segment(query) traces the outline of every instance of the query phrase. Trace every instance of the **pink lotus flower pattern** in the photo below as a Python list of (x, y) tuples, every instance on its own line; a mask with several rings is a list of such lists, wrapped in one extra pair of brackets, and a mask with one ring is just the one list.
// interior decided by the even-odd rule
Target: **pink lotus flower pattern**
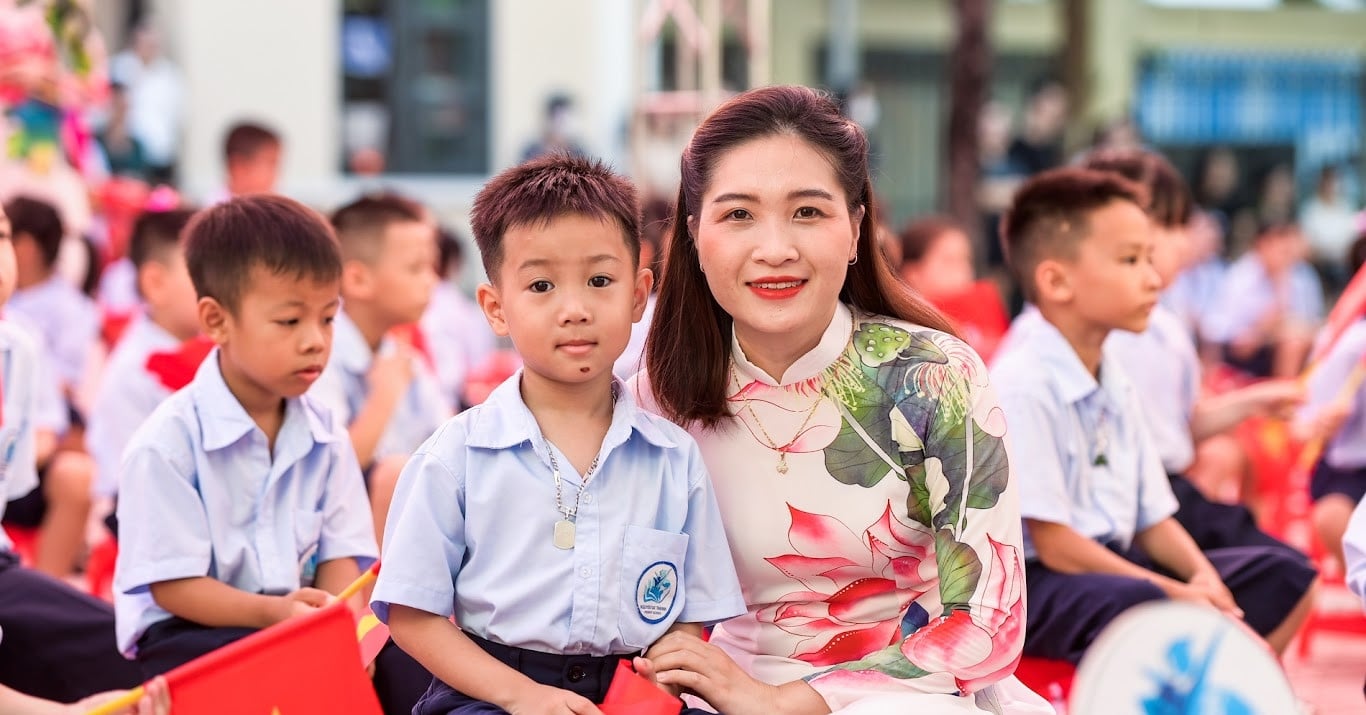
[[(886, 647), (899, 631), (901, 617), (910, 603), (925, 592), (926, 580), (919, 575), (923, 563), (933, 569), (934, 536), (923, 526), (901, 522), (892, 515), (890, 501), (881, 518), (864, 530), (861, 539), (841, 521), (825, 515), (807, 513), (788, 505), (792, 521), (788, 537), (795, 553), (765, 559), (801, 586), (755, 614), (759, 621), (769, 623), (802, 639), (789, 656), (816, 665), (833, 665), (859, 659), (870, 652)], [(848, 556), (861, 553), (867, 557), (857, 560)]]

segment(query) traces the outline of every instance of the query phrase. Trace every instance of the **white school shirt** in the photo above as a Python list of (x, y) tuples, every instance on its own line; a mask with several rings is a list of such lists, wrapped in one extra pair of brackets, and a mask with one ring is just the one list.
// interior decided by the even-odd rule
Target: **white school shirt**
[[(34, 432), (35, 414), (39, 404), (39, 392), (45, 384), (55, 388), (55, 381), (49, 376), (44, 375), (36, 340), (22, 328), (7, 320), (0, 320), (0, 387), (3, 391), (2, 415), (0, 421), (0, 517), (2, 517), (8, 501), (23, 497), (37, 488), (39, 483), (36, 469)], [(13, 548), (4, 531), (0, 528), (0, 553)]]
[(420, 326), (426, 339), (434, 363), (436, 376), (448, 405), (460, 405), (468, 372), (481, 366), (496, 349), (496, 338), (481, 309), (455, 285), (448, 281), (442, 281), (435, 287), (428, 307), (420, 321)]
[(181, 342), (142, 313), (132, 319), (107, 361), (102, 379), (90, 411), (86, 441), (97, 468), (94, 489), (97, 496), (112, 497), (117, 493), (118, 473), (124, 450), (140, 425), (173, 392), (146, 368), (148, 359), (154, 353), (175, 350)]
[(1366, 601), (1366, 507), (1364, 502), (1358, 504), (1348, 524), (1343, 541), (1347, 585), (1358, 597)]
[(560, 520), (548, 450), (553, 450), (562, 477), (562, 497), (572, 503), (584, 480), (561, 452), (546, 440), (520, 394), (520, 369), (481, 404), (447, 421), (410, 459), (399, 480), (385, 529), (383, 564), (371, 603), (377, 617), (387, 622), (391, 603), (455, 618), (463, 629), (491, 641), (541, 652), (602, 656), (644, 650), (676, 622), (712, 623), (744, 613), (745, 606), (709, 477), (697, 445), (680, 427), (642, 410), (618, 382), (613, 418), (599, 453), (599, 465), (579, 503), (574, 547), (565, 551), (552, 543), (555, 522)]
[(7, 315), (18, 318), (41, 338), (44, 353), (54, 362), (56, 373), (63, 384), (70, 386), (80, 385), (84, 376), (88, 357), (99, 336), (100, 318), (95, 303), (59, 275), (55, 274), (46, 281), (15, 292), (6, 308)]
[[(991, 370), (991, 383), (996, 387), (1009, 429), (1007, 446), (1013, 471), (1020, 478), (1020, 510), (1023, 518), (1063, 524), (1102, 544), (1116, 543), (1127, 549), (1136, 534), (1175, 514), (1177, 503), (1143, 419), (1143, 408), (1132, 384), (1107, 345), (1103, 350), (1099, 382), (1089, 373), (1068, 342), (1053, 325), (1042, 319), (1011, 351), (997, 360)], [(1027, 527), (1024, 532), (1026, 558), (1038, 557)]]
[[(1351, 374), (1366, 355), (1366, 320), (1359, 320), (1347, 327), (1311, 374), (1306, 384), (1307, 399), (1296, 416), (1302, 424), (1316, 416), (1338, 399), (1338, 393), (1348, 381)], [(1348, 397), (1349, 412), (1341, 426), (1326, 445), (1322, 457), (1332, 467), (1344, 470), (1355, 470), (1366, 466), (1366, 382)]]
[(137, 641), (149, 626), (172, 616), (153, 601), (149, 586), (162, 581), (208, 576), (245, 592), (283, 595), (312, 584), (318, 563), (353, 557), (364, 570), (377, 556), (371, 513), (359, 467), (345, 429), (305, 396), (286, 400), (284, 417), (271, 454), (265, 436), (225, 384), (216, 349), (203, 361), (192, 383), (162, 403), (132, 437), (120, 471), (118, 513), (120, 532), (114, 583), (116, 634), (119, 648), (128, 658), (135, 655)]
[[(363, 406), (369, 394), (368, 374), (375, 356), (357, 327), (342, 310), (334, 321), (332, 350), (323, 373), (309, 390), (309, 396), (323, 405), (344, 425), (350, 425)], [(419, 356), (414, 356), (412, 380), (397, 404), (374, 450), (373, 460), (398, 455), (409, 455), (451, 415), (453, 409), (443, 398), (434, 378)], [(387, 335), (380, 343), (378, 354), (386, 355), (398, 348)]]
[(1195, 446), (1190, 427), (1195, 405), (1199, 398), (1201, 365), (1194, 343), (1178, 316), (1166, 306), (1159, 304), (1153, 310), (1146, 330), (1140, 334), (1116, 329), (1106, 340), (1106, 350), (1121, 366), (1125, 374), (1133, 384), (1145, 415), (1147, 428), (1164, 470), (1169, 474), (1185, 474), (1195, 459)]
[[(1250, 250), (1230, 265), (1225, 273), (1217, 296), (1201, 321), (1201, 335), (1213, 343), (1227, 343), (1243, 335), (1279, 301), (1276, 284), (1271, 280), (1258, 256)], [(1321, 320), (1323, 315), (1322, 290), (1317, 276), (1311, 267), (1301, 261), (1291, 267), (1284, 280), (1289, 282), (1284, 288), (1287, 316), (1311, 325)]]

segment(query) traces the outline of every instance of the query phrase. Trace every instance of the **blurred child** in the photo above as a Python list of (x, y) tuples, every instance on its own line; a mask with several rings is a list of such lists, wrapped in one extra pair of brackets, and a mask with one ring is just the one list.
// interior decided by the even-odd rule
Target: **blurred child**
[(1307, 248), (1301, 233), (1293, 223), (1268, 224), (1259, 232), (1250, 249), (1229, 266), (1214, 304), (1201, 323), (1203, 336), (1219, 347), (1226, 363), (1255, 377), (1294, 377), (1302, 367), (1309, 348), (1313, 332), (1323, 314), (1322, 292), (1317, 276), (1304, 259)]
[(343, 265), (340, 288), (345, 307), (336, 315), (334, 347), (322, 376), (310, 391), (310, 397), (328, 408), (338, 422), (347, 426), (357, 458), (366, 477), (377, 539), (383, 534), (385, 519), (398, 475), (408, 457), (452, 412), (452, 405), (443, 398), (435, 376), (414, 346), (391, 335), (397, 327), (417, 324), (427, 307), (436, 283), (436, 234), (420, 205), (394, 195), (365, 196), (338, 209), (330, 218), (340, 243)]
[(253, 194), (272, 193), (276, 191), (283, 148), (283, 140), (273, 129), (255, 122), (241, 121), (232, 125), (226, 133), (223, 147), (226, 185), (205, 204), (218, 203), (232, 198)]
[(341, 261), (335, 237), (321, 216), (289, 199), (260, 195), (235, 199), (200, 212), (184, 230), (184, 255), (197, 294), (200, 329), (217, 344), (190, 384), (157, 407), (130, 440), (119, 475), (119, 549), (115, 578), (118, 647), (151, 678), (260, 629), (320, 607), (351, 582), (378, 556), (362, 480), (350, 442), (338, 423), (304, 394), (322, 372), (332, 345), (332, 321), (339, 308)]
[(95, 467), (88, 455), (60, 444), (81, 417), (71, 405), (73, 393), (84, 372), (87, 354), (95, 343), (98, 327), (94, 303), (53, 271), (63, 232), (61, 221), (51, 204), (18, 196), (5, 204), (10, 220), (16, 279), (6, 313), (41, 337), (39, 346), (44, 362), (33, 388), (40, 399), (33, 417), (36, 443), (35, 456), (41, 486), (10, 504), (5, 523), (39, 530), (35, 568), (58, 578), (70, 576), (84, 547), (85, 526), (91, 507), (91, 486)]
[[(114, 615), (111, 606), (50, 576), (21, 566), (4, 529), (0, 529), (0, 685), (21, 689), (30, 695), (66, 703), (106, 690), (133, 687), (141, 681), (139, 670), (120, 657), (114, 645)], [(52, 405), (59, 405), (55, 381), (43, 376), (44, 359), (35, 339), (8, 318), (0, 321), (0, 446), (0, 515), (6, 514), (6, 501), (40, 491), (36, 463), (40, 447), (37, 426), (43, 388), (49, 389)], [(8, 300), (17, 281), (9, 220), (0, 211), (0, 307)]]
[(483, 365), (495, 348), (495, 337), (477, 305), (460, 289), (458, 282), (464, 265), (463, 248), (460, 238), (447, 229), (438, 229), (437, 272), (439, 279), (432, 293), (431, 300), (420, 321), (420, 328), (426, 337), (437, 377), (448, 405), (458, 410), (463, 407), (466, 379), (471, 370)]
[(97, 497), (112, 498), (117, 490), (119, 468), (124, 450), (137, 428), (175, 389), (153, 370), (151, 355), (173, 351), (199, 333), (197, 298), (187, 267), (181, 239), (183, 230), (194, 213), (191, 209), (143, 213), (135, 222), (128, 255), (136, 271), (138, 293), (143, 301), (143, 312), (132, 319), (106, 363), (102, 380), (91, 409), (87, 443), (97, 466), (95, 493)]
[(618, 662), (639, 654), (671, 629), (701, 633), (701, 625), (743, 613), (744, 607), (709, 479), (697, 445), (682, 429), (637, 407), (634, 398), (610, 372), (645, 306), (652, 278), (639, 264), (639, 215), (632, 186), (597, 162), (553, 155), (505, 171), (486, 184), (474, 201), (473, 229), (490, 281), (479, 288), (479, 302), (496, 333), (511, 337), (527, 366), (495, 390), (486, 402), (450, 420), (423, 445), (403, 471), (385, 536), (384, 563), (372, 600), (376, 616), (390, 624), (395, 640), (436, 676), (414, 713), (570, 712), (596, 715)]
[(1144, 331), (1162, 283), (1152, 264), (1154, 241), (1144, 188), (1111, 173), (1071, 168), (1047, 172), (1028, 181), (1016, 195), (1003, 229), (1008, 262), (1042, 320), (994, 364), (992, 374), (1011, 433), (1012, 470), (1022, 481), (1021, 512), (1024, 519), (1028, 610), (1025, 654), (1077, 662), (1102, 629), (1119, 614), (1138, 603), (1168, 598), (1207, 604), (1245, 621), (1279, 650), (1284, 648), (1308, 612), (1307, 592), (1314, 575), (1293, 572), (1294, 555), (1270, 548), (1213, 549), (1203, 553), (1174, 516), (1179, 507), (1147, 430), (1142, 402), (1106, 340), (1113, 330)]
[(905, 282), (954, 320), (963, 339), (978, 352), (984, 361), (991, 361), (1008, 326), (1007, 313), (994, 284), (988, 281), (975, 282), (971, 242), (965, 230), (952, 218), (932, 216), (910, 222), (900, 232), (900, 274)]

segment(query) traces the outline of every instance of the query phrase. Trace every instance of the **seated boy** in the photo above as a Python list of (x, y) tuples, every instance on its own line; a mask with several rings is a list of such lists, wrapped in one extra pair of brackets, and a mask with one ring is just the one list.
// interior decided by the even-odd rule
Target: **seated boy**
[(189, 209), (143, 213), (134, 224), (129, 252), (137, 277), (137, 291), (143, 302), (143, 311), (131, 321), (107, 361), (102, 379), (91, 409), (87, 438), (88, 448), (96, 463), (95, 496), (106, 499), (115, 496), (121, 456), (134, 431), (174, 391), (149, 369), (149, 356), (173, 350), (199, 333), (196, 293), (185, 262), (181, 233), (193, 214)]
[[(14, 687), (29, 695), (66, 703), (106, 690), (133, 687), (142, 680), (137, 668), (120, 657), (114, 643), (114, 614), (111, 606), (50, 576), (21, 566), (4, 529), (0, 529), (0, 686)], [(52, 404), (57, 404), (55, 381), (43, 378), (43, 363), (37, 341), (8, 318), (0, 321), (0, 427), (0, 515), (5, 514), (7, 501), (34, 492), (39, 482), (35, 467), (38, 448), (36, 423), (42, 387), (49, 387)], [(9, 222), (0, 210), (0, 306), (4, 306), (15, 286), (15, 264)]]
[(398, 196), (384, 195), (360, 198), (336, 211), (331, 218), (340, 243), (343, 262), (341, 292), (345, 308), (335, 316), (333, 352), (322, 375), (308, 395), (327, 407), (338, 422), (346, 425), (359, 462), (366, 474), (377, 538), (382, 537), (384, 522), (398, 475), (409, 455), (453, 413), (434, 378), (412, 346), (390, 337), (392, 329), (419, 321), (428, 304), (435, 282), (436, 231), (425, 221), (421, 207)]
[(210, 195), (204, 203), (210, 205), (243, 196), (276, 192), (283, 149), (283, 141), (276, 131), (259, 123), (248, 121), (240, 121), (233, 124), (225, 134), (223, 148), (225, 185)]
[(218, 346), (201, 365), (192, 383), (157, 407), (130, 440), (119, 476), (120, 547), (115, 576), (118, 647), (151, 677), (260, 629), (323, 605), (374, 560), (377, 552), (362, 480), (345, 432), (303, 394), (322, 372), (330, 350), (333, 318), (339, 306), (340, 257), (334, 236), (320, 216), (287, 198), (253, 196), (221, 204), (198, 214), (185, 230), (184, 256), (198, 297), (199, 327)]
[(618, 661), (641, 653), (672, 628), (692, 630), (743, 612), (744, 604), (701, 453), (685, 431), (640, 409), (611, 371), (645, 305), (652, 277), (638, 265), (640, 228), (634, 188), (596, 161), (553, 155), (505, 171), (487, 184), (474, 200), (473, 229), (490, 282), (479, 287), (478, 300), (496, 334), (511, 337), (526, 366), (494, 391), (484, 403), (447, 422), (416, 453), (400, 477), (385, 535), (384, 564), (371, 602), (378, 617), (389, 624), (395, 641), (436, 676), (414, 713), (556, 712), (597, 713)]
[(1297, 558), (1288, 552), (1262, 548), (1200, 549), (1173, 516), (1178, 505), (1148, 434), (1139, 398), (1111, 351), (1103, 347), (1111, 330), (1143, 331), (1158, 297), (1161, 280), (1152, 264), (1153, 238), (1144, 189), (1114, 174), (1082, 169), (1062, 169), (1035, 176), (1018, 191), (1004, 224), (1003, 237), (1010, 267), (1043, 320), (995, 363), (991, 374), (1012, 432), (1012, 460), (1021, 479), (1029, 608), (1025, 653), (1077, 662), (1098, 633), (1121, 611), (1144, 601), (1172, 598), (1207, 604), (1239, 617), (1274, 643), (1299, 623), (1292, 613), (1314, 576), (1285, 567)]
[(89, 456), (62, 443), (81, 422), (71, 402), (85, 371), (86, 359), (98, 336), (98, 316), (93, 302), (58, 274), (55, 267), (65, 228), (55, 207), (42, 201), (21, 196), (6, 202), (6, 213), (10, 218), (16, 269), (15, 289), (7, 312), (36, 337), (43, 360), (44, 387), (38, 388), (40, 399), (35, 418), (39, 488), (14, 502), (7, 512), (6, 523), (39, 530), (35, 565), (38, 570), (59, 578), (70, 576), (84, 547), (85, 524), (91, 508), (90, 486), (95, 469)]
[(420, 322), (435, 366), (435, 373), (447, 403), (458, 410), (464, 405), (466, 376), (483, 365), (496, 348), (496, 339), (477, 304), (461, 290), (458, 284), (464, 263), (461, 239), (449, 230), (439, 228), (437, 272), (440, 279), (433, 291), (431, 300)]

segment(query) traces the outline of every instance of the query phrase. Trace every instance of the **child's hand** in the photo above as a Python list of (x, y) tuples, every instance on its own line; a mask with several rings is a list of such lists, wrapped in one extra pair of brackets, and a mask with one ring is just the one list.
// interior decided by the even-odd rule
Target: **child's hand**
[(320, 589), (305, 587), (281, 597), (275, 619), (276, 623), (298, 616), (307, 614), (328, 604), (332, 595)]
[(653, 683), (659, 688), (673, 697), (681, 697), (684, 689), (676, 685), (660, 683), (656, 677), (656, 671), (652, 663), (648, 658), (649, 652), (646, 657), (634, 657), (632, 664), (634, 669), (639, 676), (648, 680)]
[(367, 376), (367, 381), (371, 391), (396, 396), (402, 394), (407, 388), (413, 377), (412, 365), (413, 359), (413, 349), (405, 344), (399, 343), (394, 351), (390, 354), (375, 357)]
[(1305, 391), (1299, 380), (1285, 379), (1275, 379), (1261, 382), (1243, 389), (1251, 395), (1258, 412), (1276, 419), (1288, 420), (1294, 416), (1294, 411), (1305, 402)]
[(1332, 439), (1350, 414), (1352, 409), (1351, 405), (1335, 401), (1323, 407), (1309, 420), (1296, 424), (1293, 433), (1296, 438), (1303, 442), (1318, 440), (1326, 442)]
[[(136, 704), (117, 711), (117, 715), (170, 715), (170, 703), (169, 690), (164, 677), (159, 676), (146, 684), (143, 696)], [(82, 715), (97, 707), (123, 695), (125, 691), (111, 691), (90, 696), (66, 707), (66, 711), (74, 715)]]
[(1231, 616), (1241, 619), (1244, 615), (1242, 609), (1238, 607), (1231, 594), (1218, 575), (1214, 573), (1202, 573), (1192, 577), (1189, 583), (1184, 585), (1187, 596), (1181, 599), (1196, 602), (1206, 603)]
[(571, 713), (575, 715), (602, 715), (601, 711), (588, 699), (566, 690), (544, 685), (537, 685), (520, 693), (516, 700), (507, 704), (506, 709), (509, 715), (566, 715)]

